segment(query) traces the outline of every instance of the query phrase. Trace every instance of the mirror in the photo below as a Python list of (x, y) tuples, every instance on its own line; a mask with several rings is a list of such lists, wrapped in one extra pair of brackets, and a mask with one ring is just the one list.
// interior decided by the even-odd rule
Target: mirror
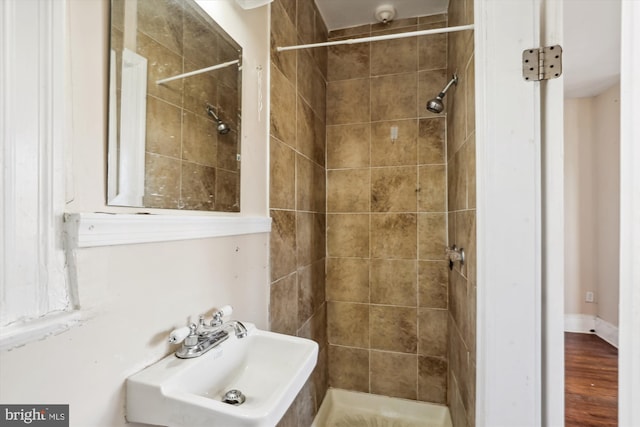
[(241, 80), (242, 48), (205, 12), (192, 0), (111, 0), (108, 166), (108, 205), (154, 208), (233, 212), (240, 212), (240, 186)]

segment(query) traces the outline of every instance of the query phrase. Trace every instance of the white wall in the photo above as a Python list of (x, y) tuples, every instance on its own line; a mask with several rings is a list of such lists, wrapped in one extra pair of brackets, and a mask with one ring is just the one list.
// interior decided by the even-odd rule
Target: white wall
[(595, 178), (593, 173), (594, 155), (594, 136), (590, 125), (593, 119), (592, 104), (590, 98), (565, 99), (565, 187), (564, 191), (565, 197), (565, 313), (595, 315), (597, 306), (585, 302), (585, 295), (587, 291), (595, 292), (597, 287), (596, 274), (595, 196), (593, 192)]
[[(618, 83), (595, 97), (565, 99), (565, 308), (565, 314), (576, 314), (596, 316), (615, 326), (618, 326), (619, 274), (619, 185), (620, 121), (619, 98), (620, 87)], [(585, 294), (588, 290), (595, 293), (595, 303), (585, 303)]]
[[(261, 328), (267, 328), (269, 285), (268, 234), (255, 234), (237, 237), (80, 249), (76, 251), (78, 289), (82, 318), (81, 325), (61, 334), (0, 353), (0, 400), (4, 403), (70, 403), (71, 426), (124, 427), (124, 384), (127, 377), (175, 350), (166, 343), (167, 335), (173, 328), (185, 325), (194, 316), (228, 303), (236, 309), (234, 317), (254, 322)], [(105, 206), (106, 91), (108, 31), (108, 0), (69, 0), (68, 5), (69, 33), (69, 100), (70, 104), (68, 174), (69, 212), (133, 211)], [(232, 2), (210, 2), (216, 19), (245, 49), (243, 112), (242, 215), (267, 215), (268, 67), (269, 44), (268, 7), (244, 12)], [(264, 110), (258, 111), (258, 83), (256, 66), (264, 67), (264, 80), (261, 85)]]
[(619, 219), (620, 207), (620, 84), (618, 83), (593, 99), (595, 119), (593, 123), (595, 124), (594, 134), (597, 141), (595, 148), (595, 157), (597, 161), (595, 171), (596, 181), (594, 190), (597, 195), (596, 213), (597, 235), (597, 316), (614, 326), (618, 326), (619, 288), (619, 263), (620, 223)]

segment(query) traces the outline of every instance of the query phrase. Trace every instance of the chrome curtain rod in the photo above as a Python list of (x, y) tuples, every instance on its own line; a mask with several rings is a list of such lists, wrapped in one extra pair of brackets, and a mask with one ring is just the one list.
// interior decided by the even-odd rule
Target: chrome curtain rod
[(212, 66), (205, 68), (189, 72), (171, 77), (159, 80), (156, 81), (156, 84), (163, 84), (175, 80), (193, 76), (210, 71), (212, 71), (230, 66), (235, 64), (239, 64), (240, 60), (231, 61)]
[(368, 37), (327, 42), (282, 47), (276, 47), (277, 52), (310, 48), (329, 46), (348, 44), (353, 44), (402, 38), (425, 35), (445, 33), (469, 30), (473, 30), (475, 25), (471, 24), (469, 25), (423, 30), (411, 32)]

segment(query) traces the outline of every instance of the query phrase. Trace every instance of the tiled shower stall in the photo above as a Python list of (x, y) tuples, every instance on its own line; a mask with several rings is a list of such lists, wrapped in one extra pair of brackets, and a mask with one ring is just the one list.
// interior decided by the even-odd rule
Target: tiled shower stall
[[(312, 0), (274, 0), (271, 11), (271, 79), (270, 204), (273, 227), (271, 238), (271, 329), (314, 339), (321, 345), (317, 368), (280, 425), (285, 426), (309, 426), (328, 387), (338, 388), (450, 405), (454, 426), (474, 426), (475, 385), (475, 166), (473, 72), (473, 37), (471, 31), (277, 53), (275, 47), (459, 25), (473, 22), (472, 0), (451, 0), (448, 14), (396, 20), (388, 24), (374, 24), (328, 32)], [(423, 106), (443, 88), (454, 71), (461, 78), (445, 99), (446, 114), (429, 113)], [(444, 257), (445, 246), (455, 243), (467, 251), (467, 264), (450, 272)], [(398, 139), (391, 139), (391, 127), (397, 127)]]

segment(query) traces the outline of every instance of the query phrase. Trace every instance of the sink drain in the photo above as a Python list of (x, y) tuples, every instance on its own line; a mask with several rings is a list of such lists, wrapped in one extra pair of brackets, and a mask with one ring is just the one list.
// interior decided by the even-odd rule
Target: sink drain
[(233, 389), (226, 392), (222, 400), (225, 404), (226, 403), (233, 405), (240, 405), (245, 402), (246, 398), (240, 390)]

